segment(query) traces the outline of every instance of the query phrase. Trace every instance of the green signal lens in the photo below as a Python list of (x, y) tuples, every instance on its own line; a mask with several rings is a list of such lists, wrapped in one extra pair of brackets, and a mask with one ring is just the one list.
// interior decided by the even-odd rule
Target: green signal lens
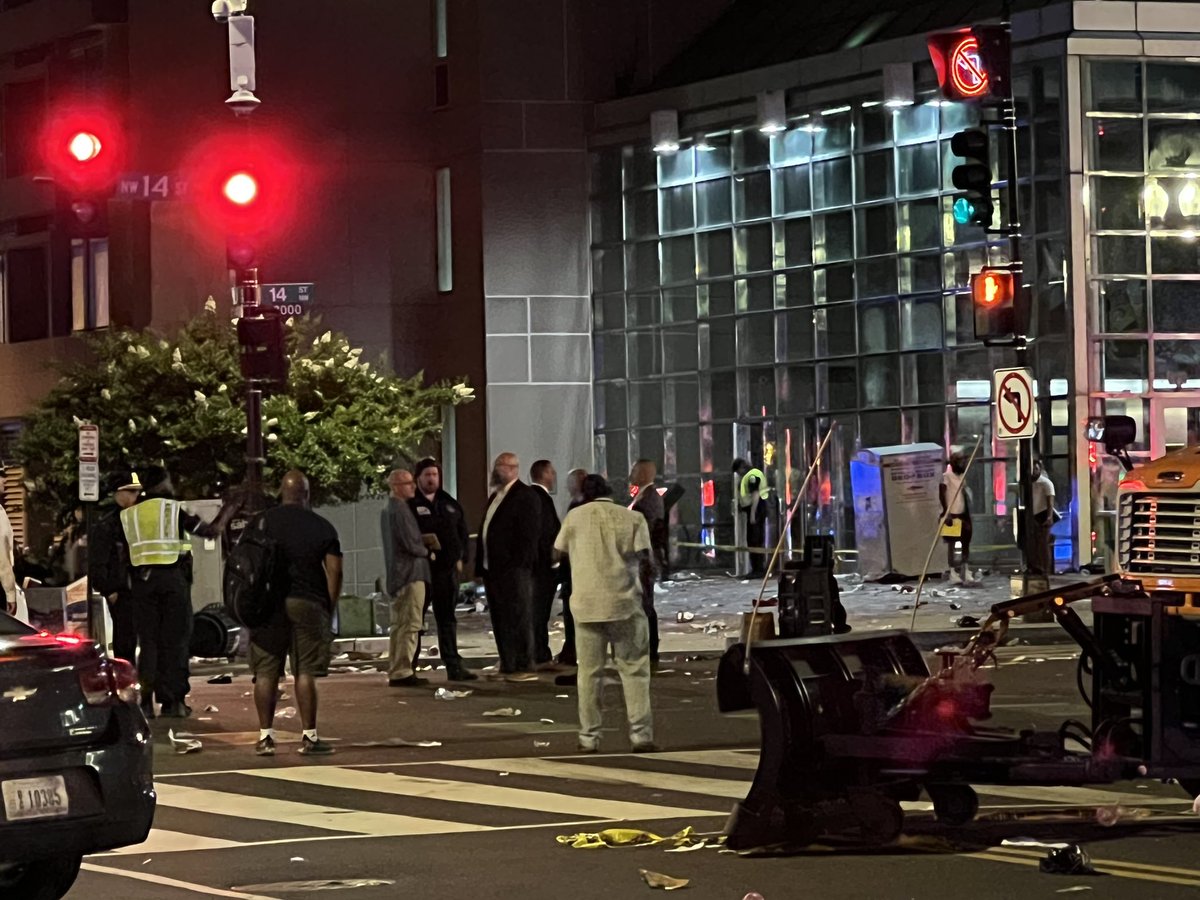
[(958, 224), (962, 225), (971, 224), (975, 213), (975, 208), (973, 203), (965, 197), (961, 197), (955, 200), (952, 209), (952, 214), (954, 219)]

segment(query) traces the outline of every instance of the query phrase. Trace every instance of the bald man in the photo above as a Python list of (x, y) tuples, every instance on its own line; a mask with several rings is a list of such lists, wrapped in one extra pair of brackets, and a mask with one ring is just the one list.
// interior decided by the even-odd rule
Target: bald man
[(338, 534), (333, 525), (310, 509), (310, 485), (305, 475), (296, 469), (286, 473), (281, 483), (281, 505), (262, 514), (246, 527), (261, 527), (276, 541), (287, 561), (290, 585), (285, 603), (266, 625), (251, 630), (250, 664), (255, 684), (255, 704), (261, 731), (255, 750), (258, 755), (273, 756), (276, 750), (273, 722), (285, 657), (290, 658), (303, 732), (299, 754), (326, 755), (333, 753), (333, 747), (318, 737), (316, 679), (328, 674), (332, 645), (332, 614), (342, 588), (342, 555)]
[(495, 460), (491, 476), (491, 493), (479, 533), (476, 556), (476, 577), (484, 582), (498, 651), (500, 676), (511, 682), (537, 681), (537, 676), (531, 670), (533, 652), (532, 609), (533, 596), (532, 573), (538, 559), (538, 545), (541, 524), (539, 504), (532, 488), (519, 480), (520, 462), (514, 453), (502, 453)]

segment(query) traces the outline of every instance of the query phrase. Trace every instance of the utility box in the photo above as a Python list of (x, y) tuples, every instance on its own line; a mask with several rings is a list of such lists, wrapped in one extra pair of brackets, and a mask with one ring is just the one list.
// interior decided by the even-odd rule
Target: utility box
[[(189, 534), (191, 544), (193, 575), (191, 590), (192, 609), (194, 613), (223, 602), (223, 554), (220, 538), (205, 538)], [(187, 511), (196, 515), (206, 522), (214, 521), (222, 508), (222, 501), (218, 499), (191, 500), (183, 504)]]
[(866, 581), (901, 576), (919, 576), (929, 553), (941, 514), (939, 488), (945, 465), (945, 454), (940, 446), (931, 442), (864, 449), (850, 463), (859, 572)]

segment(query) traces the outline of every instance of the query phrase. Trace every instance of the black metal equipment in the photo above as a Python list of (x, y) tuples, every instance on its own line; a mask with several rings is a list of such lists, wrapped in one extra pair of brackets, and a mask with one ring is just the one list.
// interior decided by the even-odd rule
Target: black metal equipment
[[(736, 644), (721, 660), (717, 681), (719, 708), (727, 712), (755, 706), (759, 711), (762, 745), (758, 770), (747, 798), (737, 806), (728, 826), (727, 846), (737, 850), (778, 843), (808, 844), (822, 833), (853, 831), (867, 844), (886, 843), (898, 836), (904, 822), (900, 801), (928, 794), (938, 821), (957, 826), (973, 820), (979, 804), (971, 784), (1084, 785), (1140, 778), (1176, 778), (1190, 795), (1200, 794), (1200, 608), (1191, 596), (1143, 593), (1140, 583), (1109, 577), (994, 605), (988, 619), (961, 651), (943, 653), (943, 669), (932, 676), (909, 635), (892, 633), (771, 640), (753, 643), (747, 670), (745, 646)], [(983, 728), (975, 723), (989, 718), (992, 687), (980, 674), (1014, 617), (1047, 607), (1082, 648), (1081, 677), (1090, 669), (1091, 726), (1068, 721), (1054, 733)], [(1086, 626), (1069, 604), (1093, 597), (1094, 631)], [(1067, 737), (1075, 738), (1087, 751), (1067, 749)]]
[(840, 600), (840, 593), (834, 573), (835, 557), (834, 538), (829, 535), (808, 535), (805, 539), (804, 559), (784, 563), (780, 574), (778, 592), (780, 636), (784, 638), (814, 637), (847, 631), (845, 610)]

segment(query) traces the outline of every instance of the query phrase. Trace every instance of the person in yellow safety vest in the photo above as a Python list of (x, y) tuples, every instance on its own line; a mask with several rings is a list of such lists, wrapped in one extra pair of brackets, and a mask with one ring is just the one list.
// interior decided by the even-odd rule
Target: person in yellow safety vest
[(227, 504), (213, 523), (205, 523), (200, 517), (185, 511), (173, 495), (173, 488), (168, 473), (160, 467), (151, 467), (138, 473), (146, 491), (136, 504), (120, 511), (121, 530), (128, 549), (135, 626), (140, 647), (138, 662), (142, 692), (142, 709), (148, 719), (155, 716), (153, 701), (157, 697), (163, 717), (187, 717), (192, 711), (184, 701), (189, 691), (189, 650), (193, 617), (190, 594), (192, 576), (189, 533), (215, 539), (222, 531), (237, 508)]
[[(770, 494), (766, 476), (761, 469), (750, 465), (745, 459), (738, 458), (733, 461), (732, 470), (738, 477), (738, 505), (739, 513), (746, 518), (745, 531), (747, 546), (751, 548), (761, 548), (765, 545), (767, 513), (768, 509), (767, 500)], [(751, 575), (760, 576), (764, 574), (766, 565), (766, 555), (756, 552), (750, 552)]]

